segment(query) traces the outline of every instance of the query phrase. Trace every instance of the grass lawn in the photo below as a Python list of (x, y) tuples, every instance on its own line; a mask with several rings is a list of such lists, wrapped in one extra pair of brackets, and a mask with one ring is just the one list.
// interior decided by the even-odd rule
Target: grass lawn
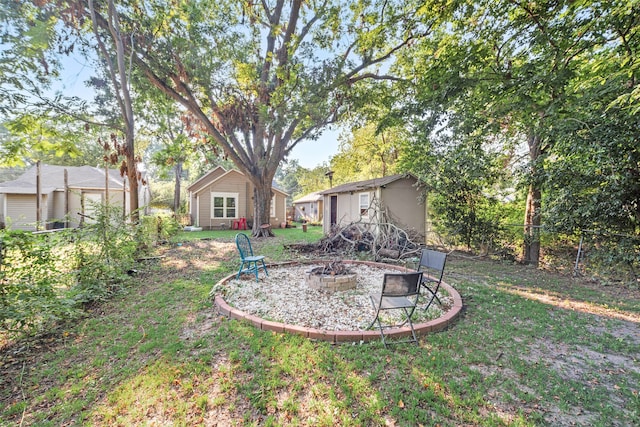
[[(159, 250), (164, 257), (141, 266), (136, 285), (110, 302), (94, 308), (87, 318), (64, 326), (49, 335), (18, 342), (0, 349), (0, 425), (49, 426), (73, 425), (270, 426), (429, 426), (640, 425), (640, 292), (530, 268), (459, 254), (450, 255), (444, 279), (461, 293), (465, 307), (460, 319), (445, 331), (421, 337), (420, 346), (404, 345), (386, 349), (379, 343), (333, 345), (293, 336), (260, 331), (250, 325), (221, 317), (212, 306), (209, 292), (216, 282), (237, 269), (234, 230), (183, 233)], [(274, 230), (276, 238), (253, 240), (255, 252), (267, 255), (270, 262), (298, 259), (307, 255), (288, 253), (284, 244), (318, 240), (322, 234), (320, 227), (309, 227), (307, 234), (298, 229)]]

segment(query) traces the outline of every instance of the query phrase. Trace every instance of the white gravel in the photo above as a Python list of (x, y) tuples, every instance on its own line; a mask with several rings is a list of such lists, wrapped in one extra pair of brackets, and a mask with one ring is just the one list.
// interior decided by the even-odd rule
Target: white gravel
[[(235, 308), (268, 320), (331, 331), (336, 330), (365, 330), (371, 323), (375, 314), (369, 295), (379, 293), (381, 289), (384, 273), (399, 272), (391, 268), (378, 268), (360, 264), (348, 264), (351, 271), (357, 273), (357, 284), (356, 289), (332, 292), (312, 289), (305, 284), (304, 272), (322, 264), (305, 264), (290, 266), (276, 266), (268, 267), (268, 278), (261, 270), (258, 283), (253, 275), (245, 275), (238, 279), (232, 279), (213, 291), (218, 294), (222, 293), (226, 302)], [(452, 299), (440, 288), (438, 295), (443, 303), (442, 309), (435, 301), (426, 312), (418, 307), (413, 317), (414, 323), (440, 317), (445, 310), (452, 305)]]

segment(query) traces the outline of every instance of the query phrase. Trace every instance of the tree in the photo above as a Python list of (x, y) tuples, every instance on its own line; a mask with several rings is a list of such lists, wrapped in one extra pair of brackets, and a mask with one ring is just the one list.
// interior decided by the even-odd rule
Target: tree
[(302, 195), (301, 188), (299, 181), (299, 175), (301, 170), (303, 169), (299, 164), (298, 160), (294, 159), (281, 164), (276, 173), (275, 177), (276, 181), (280, 187), (294, 199)]
[(193, 154), (192, 141), (188, 134), (185, 123), (188, 117), (178, 117), (174, 110), (170, 110), (162, 117), (158, 117), (157, 127), (153, 129), (157, 138), (161, 141), (162, 147), (152, 155), (152, 162), (163, 170), (171, 167), (174, 177), (174, 186), (173, 209), (174, 213), (178, 214), (180, 210), (181, 196), (181, 185), (184, 165)]
[(331, 160), (331, 168), (335, 173), (338, 182), (345, 182), (372, 179), (393, 174), (396, 169), (395, 165), (402, 142), (406, 137), (404, 129), (400, 127), (380, 129), (373, 123), (366, 123), (365, 125), (352, 131), (351, 136), (343, 136), (338, 153)]
[(522, 2), (515, 0), (500, 1), (460, 2), (449, 23), (431, 38), (415, 45), (399, 63), (408, 75), (415, 76), (417, 87), (411, 90), (414, 102), (405, 109), (421, 116), (422, 122), (433, 131), (445, 126), (451, 132), (458, 135), (483, 137), (490, 143), (497, 139), (526, 142), (529, 158), (525, 181), (528, 191), (525, 219), (525, 243), (523, 254), (525, 262), (537, 264), (540, 256), (540, 242), (536, 235), (541, 225), (543, 192), (546, 176), (544, 168), (545, 160), (554, 154), (558, 138), (556, 128), (566, 119), (574, 100), (574, 90), (582, 77), (579, 72), (595, 52), (616, 44), (615, 37), (608, 39), (607, 34), (597, 22), (612, 11), (600, 2), (543, 1), (539, 2)]
[(137, 162), (135, 146), (135, 120), (130, 85), (131, 72), (127, 69), (128, 57), (125, 51), (125, 41), (121, 30), (120, 19), (113, 0), (108, 0), (106, 4), (107, 11), (99, 17), (93, 0), (88, 0), (88, 10), (99, 54), (107, 65), (107, 71), (122, 120), (124, 139), (124, 146), (120, 150), (125, 159), (120, 168), (121, 174), (126, 175), (129, 187), (129, 203), (132, 221), (137, 224), (139, 217), (139, 207), (138, 184), (140, 176), (136, 166)]
[[(84, 129), (66, 118), (59, 120), (57, 116), (43, 99), (43, 93), (50, 88), (53, 81), (59, 76), (60, 68), (59, 53), (67, 54), (73, 47), (60, 45), (60, 40), (66, 38), (66, 34), (57, 32), (55, 12), (26, 2), (3, 0), (0, 4), (0, 83), (0, 113), (4, 119), (0, 125), (5, 129), (0, 136), (0, 166), (10, 166), (30, 164), (40, 159), (53, 159), (52, 155), (59, 156), (65, 155), (71, 159), (78, 158), (81, 154), (75, 143)], [(60, 47), (58, 52), (53, 47)]]
[(51, 52), (51, 47), (55, 42), (56, 36), (54, 15), (27, 2), (18, 2), (10, 0), (1, 0), (0, 5), (0, 111), (4, 116), (12, 116), (23, 108), (25, 104), (30, 102), (33, 95), (41, 92), (43, 88), (48, 88), (51, 80), (57, 76), (59, 69), (59, 63)]
[[(304, 2), (300, 0), (227, 3), (202, 0), (168, 6), (164, 3), (154, 3), (144, 8), (133, 2), (117, 9), (127, 27), (122, 36), (123, 49), (144, 76), (162, 92), (192, 113), (203, 125), (210, 137), (211, 144), (219, 146), (254, 185), (254, 236), (271, 233), (259, 225), (269, 221), (271, 184), (279, 164), (300, 141), (316, 138), (325, 126), (338, 120), (348, 107), (351, 87), (364, 80), (389, 78), (379, 68), (407, 44), (429, 32), (429, 21), (425, 7), (418, 7), (412, 2), (388, 1), (381, 2), (353, 1), (346, 5), (338, 1)], [(96, 12), (96, 22), (104, 31), (110, 27), (102, 9)], [(419, 24), (416, 17), (422, 17), (427, 24)]]

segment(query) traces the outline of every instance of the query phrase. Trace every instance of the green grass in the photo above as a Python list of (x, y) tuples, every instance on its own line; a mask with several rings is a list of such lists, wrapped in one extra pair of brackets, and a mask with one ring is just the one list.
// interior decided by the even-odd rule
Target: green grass
[[(0, 389), (0, 425), (174, 425), (178, 426), (211, 425), (263, 426), (270, 425), (356, 426), (479, 425), (483, 426), (588, 425), (637, 425), (640, 421), (640, 387), (638, 321), (624, 321), (614, 316), (621, 314), (638, 318), (638, 301), (566, 277), (516, 265), (451, 257), (444, 280), (458, 288), (466, 306), (460, 318), (448, 330), (423, 337), (419, 346), (404, 345), (386, 349), (379, 343), (333, 345), (293, 336), (260, 331), (246, 323), (223, 318), (215, 312), (207, 295), (213, 284), (236, 269), (232, 230), (180, 234), (170, 246), (189, 262), (188, 274), (169, 262), (176, 257), (168, 254), (162, 264), (150, 265), (138, 278), (139, 284), (130, 291), (98, 307), (84, 320), (61, 327), (54, 335), (20, 343), (1, 351), (3, 380)], [(271, 262), (298, 258), (283, 248), (287, 244), (314, 241), (322, 236), (320, 228), (310, 227), (306, 234), (300, 229), (274, 230), (274, 239), (251, 239), (257, 252), (268, 254)], [(228, 244), (227, 248), (194, 253), (191, 240), (205, 238)], [(581, 303), (579, 310), (567, 303)]]
[[(269, 242), (268, 239), (257, 239), (258, 243), (264, 241), (267, 247), (277, 247), (281, 250), (282, 242), (291, 243), (314, 242), (321, 238), (323, 234), (321, 226), (307, 226), (307, 232), (304, 232), (299, 223), (296, 228), (290, 228), (282, 229), (276, 228), (272, 229), (273, 234), (279, 239), (273, 239), (273, 242)], [(206, 239), (229, 239), (231, 242), (237, 233), (244, 233), (251, 237), (251, 230), (230, 230), (212, 230), (192, 232), (180, 232), (170, 240), (174, 242), (181, 242)], [(253, 240), (252, 245), (257, 245)]]

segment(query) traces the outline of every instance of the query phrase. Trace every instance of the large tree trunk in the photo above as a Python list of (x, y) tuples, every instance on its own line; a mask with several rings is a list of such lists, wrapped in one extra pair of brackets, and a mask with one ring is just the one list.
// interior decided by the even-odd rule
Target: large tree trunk
[[(127, 58), (124, 41), (120, 28), (119, 17), (114, 0), (107, 0), (108, 19), (104, 22), (102, 16), (100, 23), (93, 0), (89, 0), (89, 6), (93, 28), (99, 52), (108, 66), (108, 73), (111, 80), (113, 93), (118, 103), (119, 109), (123, 120), (125, 137), (125, 148), (124, 153), (127, 177), (129, 181), (129, 187), (130, 213), (132, 222), (137, 224), (139, 220), (139, 205), (138, 186), (139, 180), (135, 157), (134, 120), (134, 115), (127, 71), (131, 58)], [(105, 42), (106, 35), (99, 32), (99, 26), (108, 31), (114, 50), (110, 50)], [(115, 58), (111, 54), (115, 52)]]
[(542, 155), (542, 142), (540, 136), (533, 132), (527, 137), (530, 156), (530, 181), (526, 205), (524, 223), (524, 234), (523, 263), (538, 266), (540, 258), (540, 234), (541, 218), (540, 214), (541, 210), (541, 194), (539, 174), (540, 163)]
[(540, 231), (541, 219), (539, 214), (541, 206), (541, 191), (534, 184), (530, 184), (527, 198), (525, 214), (524, 240), (523, 257), (523, 263), (538, 266), (540, 255)]
[(253, 197), (254, 201), (254, 219), (252, 231), (253, 237), (269, 237), (274, 236), (271, 230), (270, 223), (271, 199), (272, 201), (271, 181), (267, 182), (262, 182), (254, 183), (254, 193)]

